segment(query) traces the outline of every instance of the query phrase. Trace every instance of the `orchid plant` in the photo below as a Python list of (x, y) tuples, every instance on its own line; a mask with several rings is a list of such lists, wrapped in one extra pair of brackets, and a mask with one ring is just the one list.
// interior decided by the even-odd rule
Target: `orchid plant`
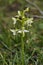
[[(17, 34), (19, 35), (19, 34), (21, 34), (21, 65), (24, 65), (25, 64), (24, 57), (25, 56), (24, 45), (25, 45), (23, 38), (24, 38), (25, 35), (25, 33), (29, 33), (29, 30), (27, 29), (28, 27), (32, 26), (32, 23), (33, 23), (33, 18), (29, 18), (25, 16), (25, 13), (29, 11), (29, 8), (26, 8), (24, 11), (18, 11), (18, 15), (15, 16), (15, 17), (12, 17), (13, 23), (15, 28), (14, 29), (10, 29), (10, 31), (13, 33), (14, 36), (16, 36)], [(19, 26), (20, 23), (20, 26)], [(26, 27), (27, 27), (27, 28)]]
[[(25, 27), (25, 26), (29, 26), (27, 27), (31, 26), (31, 25), (33, 22), (33, 18), (29, 18), (25, 16), (25, 12), (29, 10), (28, 7), (26, 10), (22, 11), (18, 11), (18, 16), (17, 14), (14, 18), (13, 16), (12, 19), (14, 22), (13, 21), (14, 27), (18, 21), (19, 22), (21, 23), (21, 27), (23, 27), (21, 29), (15, 28), (17, 29), (10, 29), (11, 32), (13, 32), (13, 35), (16, 35), (16, 31), (18, 33), (22, 33), (22, 31), (25, 35), (25, 31), (27, 34), (29, 31), (30, 30), (26, 30)], [(18, 24), (18, 26), (19, 26), (19, 25)]]

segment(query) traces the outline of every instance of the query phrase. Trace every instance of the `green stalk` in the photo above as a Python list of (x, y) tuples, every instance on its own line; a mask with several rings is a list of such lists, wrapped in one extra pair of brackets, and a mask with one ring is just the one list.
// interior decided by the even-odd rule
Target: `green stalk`
[[(22, 31), (21, 42), (21, 61), (22, 65), (24, 65), (24, 43), (23, 36), (24, 38), (24, 33)], [(23, 28), (22, 29), (23, 31)]]

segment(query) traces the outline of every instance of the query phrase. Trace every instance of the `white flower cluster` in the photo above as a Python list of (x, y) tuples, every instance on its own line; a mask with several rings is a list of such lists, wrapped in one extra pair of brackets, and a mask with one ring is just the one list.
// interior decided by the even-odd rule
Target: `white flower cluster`
[[(26, 33), (30, 31), (28, 29), (27, 31), (24, 26), (26, 25), (28, 26), (32, 26), (31, 25), (33, 22), (33, 18), (26, 18), (28, 19), (24, 20), (24, 24), (23, 28), (24, 27), (21, 31), (21, 29), (14, 29), (16, 30), (10, 29), (11, 33), (12, 31), (14, 36), (15, 35), (18, 33)], [(18, 18), (19, 18), (21, 15), (23, 19), (26, 17), (24, 15), (22, 16), (20, 11), (18, 11), (18, 16), (17, 14)], [(17, 21), (17, 19), (13, 17), (12, 18), (13, 22), (14, 20), (13, 24), (15, 25)], [(28, 10), (28, 9), (27, 8), (27, 10)]]
[[(33, 22), (33, 18), (29, 18), (29, 19), (25, 21), (25, 25), (26, 23), (28, 26), (32, 26), (31, 25)], [(15, 22), (12, 24), (16, 24), (16, 18), (12, 17), (12, 20)]]

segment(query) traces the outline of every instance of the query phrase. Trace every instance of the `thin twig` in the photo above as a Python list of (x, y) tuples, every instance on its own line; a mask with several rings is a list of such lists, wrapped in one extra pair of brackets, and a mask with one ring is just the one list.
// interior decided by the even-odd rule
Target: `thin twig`
[(43, 15), (43, 11), (34, 3), (29, 1), (30, 0), (26, 0), (28, 3), (32, 5), (39, 11), (41, 15)]
[(30, 17), (36, 18), (40, 18), (43, 19), (43, 16), (34, 15), (30, 15)]

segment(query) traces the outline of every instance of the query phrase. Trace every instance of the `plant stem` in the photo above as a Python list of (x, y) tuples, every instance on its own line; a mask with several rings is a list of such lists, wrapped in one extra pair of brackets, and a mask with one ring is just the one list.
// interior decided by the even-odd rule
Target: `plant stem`
[(21, 43), (22, 41), (21, 46), (21, 61), (22, 65), (24, 65), (24, 42), (23, 37), (24, 35), (22, 31)]

